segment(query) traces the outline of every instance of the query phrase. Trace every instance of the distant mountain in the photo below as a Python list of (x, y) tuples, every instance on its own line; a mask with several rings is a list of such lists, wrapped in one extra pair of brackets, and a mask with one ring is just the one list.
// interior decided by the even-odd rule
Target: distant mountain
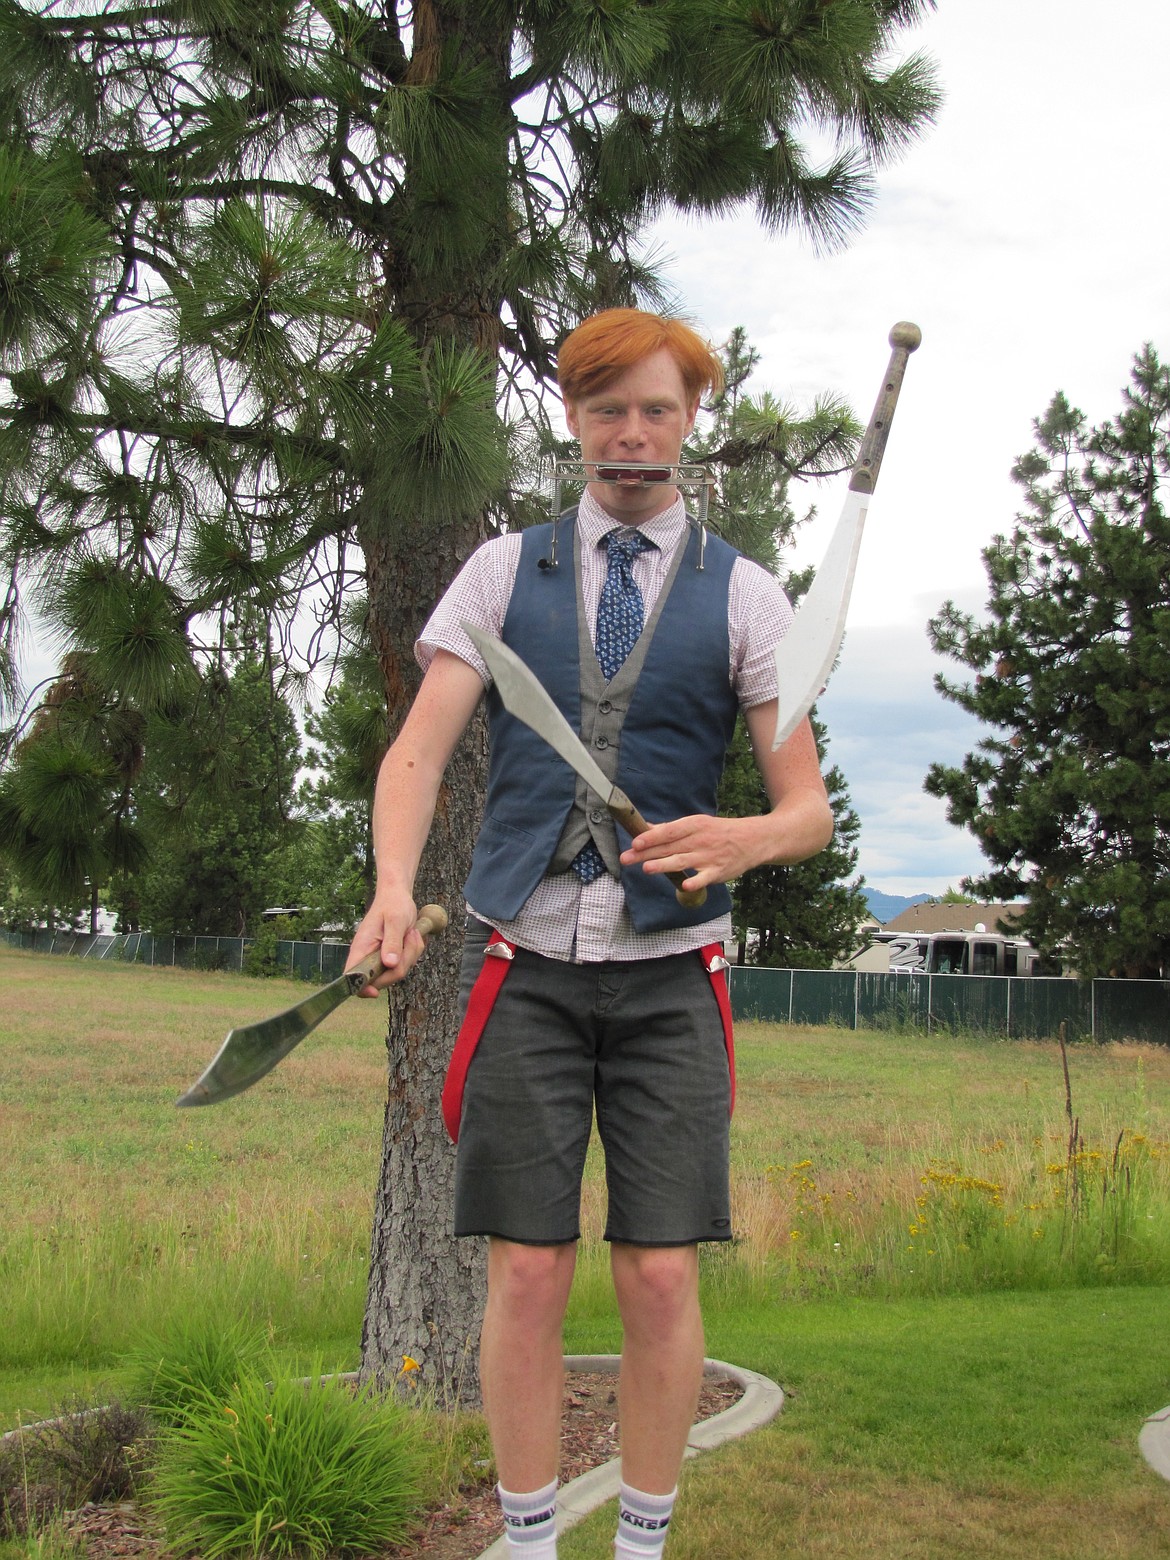
[(886, 893), (875, 888), (865, 887), (863, 893), (871, 914), (883, 925), (910, 906), (925, 902), (932, 897), (925, 892), (914, 896), (905, 896)]

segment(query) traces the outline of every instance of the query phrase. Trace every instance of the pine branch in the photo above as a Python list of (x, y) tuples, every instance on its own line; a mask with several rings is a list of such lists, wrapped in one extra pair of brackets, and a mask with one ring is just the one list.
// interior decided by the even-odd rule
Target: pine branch
[(760, 438), (733, 437), (714, 450), (704, 452), (702, 458), (705, 463), (736, 469), (768, 456), (794, 478), (831, 477), (840, 475), (852, 470), (852, 462), (836, 468), (822, 468), (815, 463), (823, 452), (851, 437), (850, 425), (843, 424), (826, 432), (794, 463), (772, 441), (773, 435)]

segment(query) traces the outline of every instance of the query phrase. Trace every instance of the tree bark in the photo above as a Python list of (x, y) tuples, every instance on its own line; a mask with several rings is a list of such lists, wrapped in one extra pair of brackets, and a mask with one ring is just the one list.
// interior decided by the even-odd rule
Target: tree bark
[[(389, 991), (388, 1086), (362, 1345), (361, 1377), (391, 1386), (408, 1356), (419, 1364), (422, 1378), (445, 1402), (475, 1403), (479, 1394), (477, 1346), (487, 1279), (483, 1241), (455, 1239), (452, 1233), (454, 1148), (447, 1138), (440, 1111), (442, 1083), (458, 1026), (458, 982), (464, 915), (462, 892), (481, 815), (487, 764), (486, 725), (477, 714), (448, 766), (415, 889), (416, 902), (437, 901), (449, 912), (450, 929), (431, 940), (427, 953), (405, 981)], [(393, 731), (413, 698), (420, 679), (412, 644), (446, 582), (483, 533), (477, 520), (421, 538), (366, 540), (371, 627), (388, 691)]]
[[(452, 1232), (454, 1149), (446, 1137), (440, 1110), (442, 1082), (458, 1028), (458, 979), (465, 909), (462, 892), (480, 819), (487, 772), (486, 727), (481, 714), (474, 719), (448, 767), (415, 889), (416, 902), (437, 901), (449, 912), (450, 925), (405, 982), (389, 992), (389, 1081), (362, 1345), (362, 1376), (387, 1386), (401, 1372), (404, 1355), (419, 1363), (422, 1378), (445, 1402), (478, 1401), (478, 1340), (486, 1286), (485, 1244), (478, 1240), (455, 1241)], [(423, 0), (414, 11), (414, 47), (406, 79), (416, 85), (436, 78), (446, 48), (483, 71), (480, 134), (493, 149), (494, 174), (478, 187), (479, 244), (442, 278), (413, 271), (410, 244), (391, 241), (382, 256), (389, 305), (424, 349), (439, 338), (495, 357), (499, 344), (501, 297), (486, 285), (508, 240), (507, 148), (512, 119), (508, 95), (511, 25), (458, 0)], [(482, 516), (459, 516), (459, 494), (452, 493), (451, 519), (420, 532), (408, 516), (371, 516), (359, 529), (367, 565), (371, 634), (382, 668), (392, 735), (409, 709), (420, 680), (412, 645), (430, 611), (472, 548), (485, 536)], [(409, 168), (389, 226), (408, 222), (415, 199), (417, 179)]]

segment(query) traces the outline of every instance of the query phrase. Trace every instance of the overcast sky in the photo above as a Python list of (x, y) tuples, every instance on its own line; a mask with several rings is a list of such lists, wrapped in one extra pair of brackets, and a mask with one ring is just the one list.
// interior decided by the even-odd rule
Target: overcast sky
[[(1059, 388), (1095, 422), (1118, 411), (1133, 355), (1146, 340), (1170, 355), (1170, 224), (1165, 179), (1170, 10), (1167, 0), (990, 0), (940, 0), (936, 15), (905, 38), (934, 57), (946, 99), (937, 124), (907, 155), (879, 175), (880, 196), (864, 232), (841, 254), (818, 258), (802, 240), (768, 238), (748, 215), (718, 223), (661, 225), (659, 237), (676, 260), (669, 273), (683, 308), (718, 342), (741, 323), (764, 358), (752, 385), (805, 402), (821, 389), (841, 392), (867, 420), (889, 356), (888, 329), (899, 318), (919, 323), (924, 343), (912, 358), (866, 530), (843, 659), (819, 707), (862, 822), (860, 867), (870, 885), (895, 893), (940, 892), (982, 866), (971, 837), (947, 824), (943, 804), (922, 794), (921, 782), (931, 761), (959, 761), (978, 735), (974, 722), (934, 693), (925, 623), (948, 597), (979, 612), (987, 599), (980, 550), (996, 532), (1010, 530), (1020, 502), (1009, 468), (1032, 443), (1032, 425)], [(819, 559), (844, 497), (844, 481), (817, 494), (819, 516), (799, 548), (802, 561)]]

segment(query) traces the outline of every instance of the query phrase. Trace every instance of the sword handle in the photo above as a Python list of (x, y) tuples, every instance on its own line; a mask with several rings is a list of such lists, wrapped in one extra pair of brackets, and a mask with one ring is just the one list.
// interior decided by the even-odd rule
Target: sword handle
[[(634, 837), (646, 832), (651, 826), (623, 793), (615, 786), (608, 805), (611, 815)], [(688, 908), (697, 908), (703, 905), (707, 896), (705, 886), (693, 891), (686, 889), (687, 876), (680, 872), (669, 872), (665, 874), (676, 887), (676, 897), (679, 903)]]
[(888, 337), (892, 352), (885, 378), (854, 465), (849, 486), (851, 490), (869, 493), (874, 491), (909, 356), (921, 344), (921, 332), (918, 326), (908, 321), (900, 321), (892, 327)]
[[(345, 972), (354, 992), (360, 991), (375, 980), (385, 969), (379, 953), (374, 951), (361, 963), (352, 967)], [(427, 904), (419, 911), (413, 926), (425, 940), (428, 936), (440, 933), (448, 926), (448, 913), (438, 904)]]

